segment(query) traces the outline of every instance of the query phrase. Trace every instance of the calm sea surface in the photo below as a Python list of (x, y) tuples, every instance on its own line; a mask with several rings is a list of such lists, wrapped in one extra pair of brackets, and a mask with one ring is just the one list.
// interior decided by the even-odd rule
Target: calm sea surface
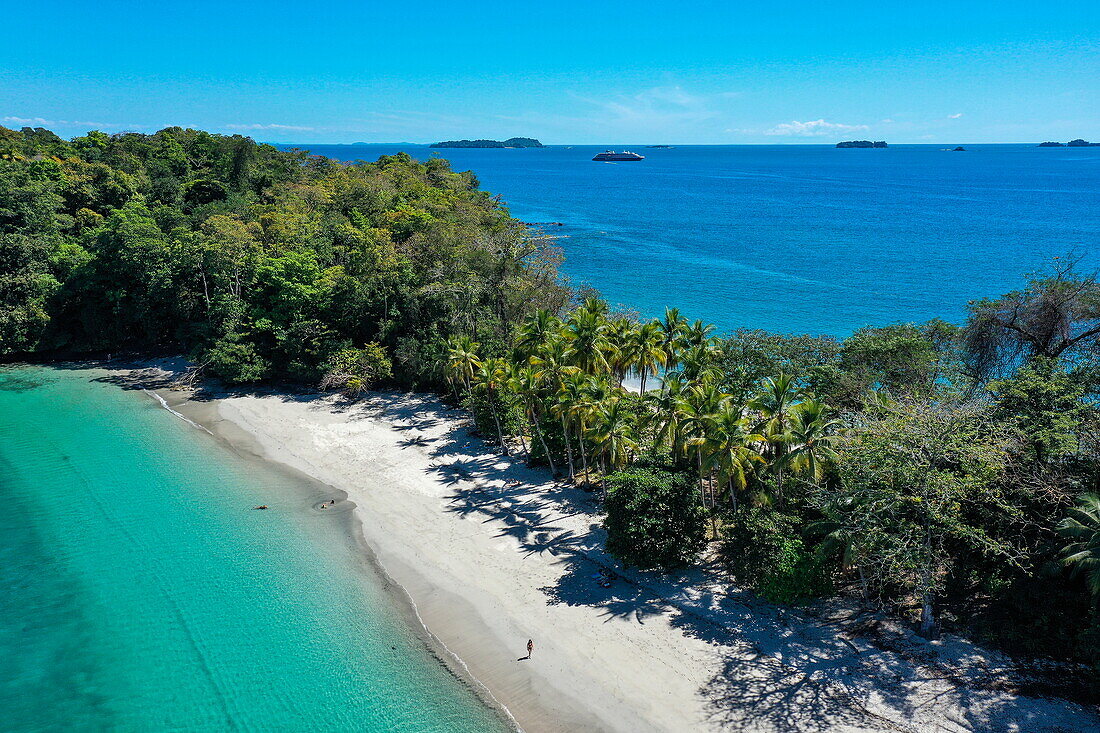
[(414, 145), (305, 146), (314, 153), (342, 160), (367, 159), (403, 149), (419, 159), (437, 153), (450, 159), (457, 170), (473, 169), (486, 189), (502, 196), (515, 216), (529, 222), (562, 222), (545, 230), (559, 236), (567, 257), (564, 269), (574, 282), (593, 285), (612, 301), (654, 316), (671, 304), (691, 318), (703, 318), (725, 329), (746, 326), (782, 331), (844, 335), (862, 326), (939, 318), (961, 321), (968, 300), (997, 295), (1019, 287), (1025, 274), (1048, 265), (1054, 257), (1076, 251), (1087, 268), (1100, 268), (1100, 148), (1040, 148), (1030, 145), (969, 145), (964, 153), (929, 145), (901, 145), (883, 149), (837, 149), (831, 146), (678, 146), (672, 149), (633, 148), (647, 159), (637, 163), (595, 163), (589, 159), (604, 148), (583, 146), (534, 149), (432, 149)]
[[(160, 407), (150, 396), (96, 380), (103, 372), (37, 368), (0, 368), (0, 729), (6, 731), (374, 731), (503, 732), (507, 728), (431, 655), (353, 541), (348, 512), (314, 508), (329, 495), (297, 478), (240, 457)], [(250, 510), (263, 502), (269, 511)]]

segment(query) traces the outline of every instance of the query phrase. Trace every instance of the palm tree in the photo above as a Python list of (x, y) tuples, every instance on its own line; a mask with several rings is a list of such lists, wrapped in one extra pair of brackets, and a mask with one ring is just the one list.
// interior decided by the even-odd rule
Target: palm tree
[(607, 302), (595, 297), (587, 297), (578, 310), (587, 311), (595, 315), (601, 320), (605, 320), (609, 312), (609, 308)]
[(683, 437), (683, 424), (689, 417), (686, 399), (690, 386), (678, 373), (666, 373), (662, 378), (662, 389), (655, 394), (648, 396), (647, 400), (652, 409), (651, 420), (654, 427), (654, 441), (657, 446), (666, 446), (674, 457), (680, 456)]
[(781, 373), (778, 377), (765, 379), (757, 396), (750, 400), (749, 407), (760, 414), (760, 420), (754, 431), (764, 436), (765, 441), (771, 449), (771, 464), (777, 479), (777, 500), (781, 504), (783, 496), (783, 477), (787, 447), (792, 441), (790, 429), (794, 408), (802, 394), (795, 377)]
[(730, 397), (722, 392), (714, 384), (707, 382), (690, 384), (684, 395), (683, 412), (683, 419), (681, 427), (683, 450), (694, 449), (696, 460), (701, 497), (705, 507), (708, 503), (703, 491), (704, 484), (709, 487), (711, 482), (706, 480), (704, 469), (704, 454), (706, 449), (707, 435), (711, 421)]
[(645, 396), (647, 376), (656, 372), (657, 369), (665, 363), (665, 353), (661, 347), (661, 327), (659, 321), (653, 321), (640, 325), (634, 332), (634, 353), (636, 361), (634, 365), (640, 376), (640, 393)]
[[(539, 440), (550, 467), (553, 476), (558, 477), (558, 472), (554, 463), (553, 456), (546, 442), (540, 425), (541, 417), (541, 408), (542, 384), (538, 377), (535, 369), (529, 365), (518, 365), (509, 381), (509, 387), (522, 401), (526, 418), (531, 426), (534, 436)], [(527, 460), (530, 464), (530, 453)]]
[(636, 325), (626, 318), (619, 318), (609, 323), (606, 328), (605, 337), (607, 345), (607, 359), (617, 385), (620, 390), (627, 373), (637, 362), (637, 348)]
[(507, 364), (504, 360), (497, 358), (490, 358), (481, 363), (475, 375), (475, 388), (484, 392), (494, 421), (500, 444), (505, 455), (511, 455), (504, 437), (497, 407), (497, 402), (502, 388), (507, 383)]
[(680, 352), (683, 346), (683, 341), (687, 325), (687, 321), (676, 308), (666, 308), (664, 320), (659, 323), (661, 339), (661, 348), (665, 356), (664, 364), (671, 368), (677, 365)]
[(710, 419), (708, 427), (705, 448), (707, 457), (705, 463), (708, 468), (717, 472), (720, 481), (727, 485), (732, 509), (736, 511), (738, 507), (738, 492), (743, 491), (747, 485), (747, 476), (753, 469), (753, 463), (764, 463), (764, 459), (749, 446), (763, 441), (763, 436), (749, 432), (749, 422), (732, 402), (726, 401)]
[[(523, 412), (526, 418), (527, 414), (526, 404), (520, 392), (524, 367), (520, 364), (503, 359), (503, 375), (504, 379), (501, 386), (501, 395), (507, 394), (510, 398), (509, 402), (519, 400), (523, 405)], [(518, 435), (524, 455), (526, 464), (530, 465), (531, 459), (531, 452), (527, 444), (525, 430), (521, 427)]]
[(481, 364), (477, 351), (480, 347), (479, 343), (474, 341), (468, 336), (453, 336), (448, 342), (448, 366), (451, 373), (457, 376), (468, 393), (471, 389), (473, 376)]
[(868, 585), (863, 566), (863, 562), (866, 555), (867, 536), (859, 527), (844, 518), (859, 508), (857, 497), (847, 496), (829, 502), (823, 509), (826, 518), (808, 524), (805, 531), (809, 534), (822, 536), (821, 551), (828, 553), (840, 553), (842, 570), (847, 571), (854, 567), (858, 571), (863, 599), (868, 597)]
[(562, 402), (561, 395), (565, 378), (580, 371), (579, 368), (568, 363), (569, 348), (564, 339), (557, 335), (552, 335), (529, 360), (536, 373), (536, 378), (549, 392), (553, 397), (551, 410), (560, 420), (569, 468), (569, 476), (571, 480), (575, 478), (575, 468), (568, 426), (568, 405)]
[(601, 374), (610, 370), (607, 359), (608, 343), (605, 337), (605, 321), (597, 309), (581, 308), (574, 312), (567, 322), (564, 333), (570, 344), (570, 356), (573, 363), (589, 374)]
[(832, 437), (841, 426), (841, 422), (833, 418), (827, 405), (815, 399), (807, 398), (797, 405), (792, 412), (792, 420), (790, 424), (790, 433), (791, 441), (784, 459), (786, 465), (794, 472), (800, 474), (808, 474), (812, 481), (819, 482), (823, 478), (825, 468), (835, 460), (836, 455), (832, 447)]
[(1057, 530), (1060, 535), (1072, 541), (1063, 548), (1063, 562), (1072, 568), (1074, 573), (1084, 574), (1086, 582), (1095, 602), (1100, 602), (1100, 493), (1086, 493), (1080, 497), (1078, 506), (1058, 525)]
[(574, 425), (586, 484), (589, 480), (588, 455), (584, 441), (584, 437), (589, 418), (603, 395), (598, 393), (600, 383), (595, 380), (589, 375), (581, 373), (576, 373), (566, 377), (563, 386), (562, 399), (565, 406), (566, 414), (571, 418)]
[(716, 382), (720, 380), (723, 372), (714, 364), (716, 352), (712, 345), (708, 342), (701, 345), (690, 347), (683, 352), (680, 358), (680, 372), (684, 378), (694, 382)]
[(701, 320), (696, 320), (689, 326), (684, 326), (683, 331), (683, 342), (686, 348), (713, 347), (711, 334), (715, 329), (714, 324), (706, 324)]
[(614, 395), (599, 403), (594, 411), (590, 433), (590, 439), (600, 452), (603, 474), (602, 483), (606, 491), (606, 476), (608, 472), (608, 464), (612, 470), (620, 469), (630, 461), (631, 457), (638, 449), (639, 445), (634, 416), (620, 396)]
[(547, 309), (539, 309), (528, 315), (520, 327), (516, 343), (517, 360), (525, 360), (537, 352), (540, 346), (560, 330), (562, 322)]

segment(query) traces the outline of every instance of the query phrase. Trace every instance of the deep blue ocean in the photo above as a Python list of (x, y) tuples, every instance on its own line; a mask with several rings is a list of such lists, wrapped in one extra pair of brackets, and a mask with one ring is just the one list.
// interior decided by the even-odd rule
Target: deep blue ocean
[(611, 301), (651, 317), (674, 305), (688, 317), (712, 321), (723, 331), (742, 326), (782, 331), (845, 335), (864, 325), (923, 321), (936, 317), (961, 322), (969, 300), (998, 295), (1021, 286), (1026, 275), (1050, 265), (1052, 258), (1075, 253), (1086, 270), (1100, 268), (1100, 148), (1039, 148), (1032, 144), (967, 146), (964, 153), (939, 145), (899, 145), (884, 149), (838, 149), (827, 145), (741, 146), (677, 146), (672, 149), (631, 148), (647, 157), (638, 163), (597, 163), (590, 160), (603, 146), (552, 146), (540, 149), (431, 149), (421, 145), (299, 146), (338, 160), (370, 160), (402, 149), (420, 160), (436, 153), (450, 159), (455, 170), (474, 170), (484, 189), (501, 196), (514, 216), (528, 222), (562, 222), (544, 230), (558, 237), (567, 257), (563, 270), (575, 284), (592, 285)]

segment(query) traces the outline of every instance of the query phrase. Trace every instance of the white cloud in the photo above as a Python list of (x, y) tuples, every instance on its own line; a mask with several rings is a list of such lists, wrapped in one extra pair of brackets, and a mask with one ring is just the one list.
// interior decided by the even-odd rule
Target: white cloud
[(963, 117), (963, 113), (957, 113), (948, 115), (949, 120), (950, 119), (958, 119), (962, 117)]
[(260, 131), (266, 130), (271, 131), (315, 131), (316, 128), (306, 126), (286, 125), (273, 123), (271, 124), (263, 124), (254, 123), (250, 124), (227, 124), (224, 128), (235, 130)]
[(586, 128), (610, 131), (617, 135), (641, 137), (656, 134), (681, 134), (683, 130), (721, 118), (726, 108), (742, 94), (735, 91), (700, 94), (692, 93), (678, 85), (649, 87), (631, 94), (622, 93), (607, 97), (594, 98), (572, 94), (574, 98), (592, 106), (591, 114), (558, 120), (583, 124)]
[(54, 124), (53, 122), (39, 117), (33, 118), (25, 118), (13, 116), (7, 116), (0, 118), (0, 122), (16, 124), (21, 126), (40, 125), (47, 125)]
[(894, 123), (894, 120), (890, 118), (885, 118), (881, 120), (881, 123), (886, 124), (890, 124)]
[(81, 127), (91, 129), (134, 129), (144, 126), (138, 125), (123, 125), (112, 123), (72, 120), (54, 120), (37, 117), (4, 116), (0, 119), (0, 123), (24, 126), (49, 127)]
[(803, 122), (795, 121), (787, 123), (781, 123), (770, 129), (763, 133), (771, 136), (817, 136), (868, 130), (868, 125), (852, 125), (828, 122), (822, 119)]

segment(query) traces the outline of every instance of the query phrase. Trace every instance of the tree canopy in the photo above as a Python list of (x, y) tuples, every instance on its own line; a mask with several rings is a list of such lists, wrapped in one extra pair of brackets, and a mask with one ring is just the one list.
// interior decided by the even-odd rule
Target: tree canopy
[(561, 308), (570, 297), (557, 278), (558, 253), (515, 221), (493, 197), (479, 189), (473, 174), (454, 172), (441, 158), (419, 163), (403, 153), (352, 166), (260, 144), (246, 138), (171, 127), (151, 135), (91, 133), (67, 142), (43, 129), (0, 130), (0, 353), (186, 350), (211, 374), (235, 382), (282, 378), (317, 381), (337, 355), (375, 344), (393, 364), (392, 378), (407, 385), (442, 385), (439, 359), (451, 334), (475, 332), (487, 342), (502, 342), (521, 317), (537, 307)]

